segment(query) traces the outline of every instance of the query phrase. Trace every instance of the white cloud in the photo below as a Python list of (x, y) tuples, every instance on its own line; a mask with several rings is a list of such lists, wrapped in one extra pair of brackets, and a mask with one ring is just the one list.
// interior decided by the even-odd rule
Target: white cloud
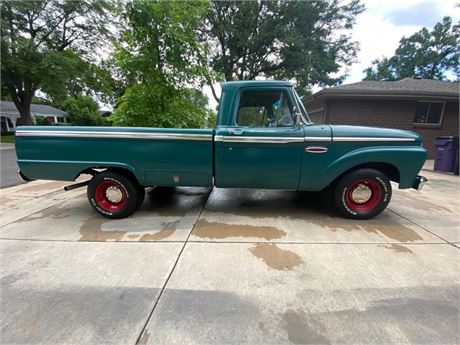
[[(408, 9), (416, 9), (418, 5), (424, 9), (430, 8), (426, 5), (432, 5), (432, 12), (433, 16), (429, 19), (434, 23), (438, 22), (445, 16), (452, 16), (454, 21), (460, 20), (460, 8), (455, 8), (456, 1), (447, 0), (441, 1), (428, 1), (375, 0), (371, 1), (364, 1), (367, 10), (358, 16), (356, 25), (353, 30), (353, 39), (360, 43), (360, 50), (358, 54), (358, 62), (349, 68), (349, 76), (344, 83), (350, 83), (360, 81), (364, 76), (363, 70), (371, 65), (372, 61), (383, 56), (392, 56), (399, 44), (399, 40), (404, 36), (410, 36), (421, 29), (424, 25), (399, 25), (395, 24), (396, 20), (392, 17), (399, 12), (404, 13), (408, 13)], [(425, 16), (421, 22), (427, 22), (427, 17)], [(413, 18), (406, 23), (414, 23)], [(401, 21), (401, 16), (397, 16), (400, 23)], [(414, 11), (414, 13), (420, 13), (420, 11)]]

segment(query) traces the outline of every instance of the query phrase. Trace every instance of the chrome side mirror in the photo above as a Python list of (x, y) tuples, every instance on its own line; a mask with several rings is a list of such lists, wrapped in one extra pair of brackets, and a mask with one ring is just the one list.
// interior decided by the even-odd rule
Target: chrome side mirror
[(298, 112), (294, 115), (296, 115), (296, 126), (301, 126), (302, 122), (302, 117), (300, 112)]
[(297, 126), (301, 126), (302, 122), (302, 116), (300, 112), (297, 107), (294, 107), (294, 111), (295, 119), (295, 125)]

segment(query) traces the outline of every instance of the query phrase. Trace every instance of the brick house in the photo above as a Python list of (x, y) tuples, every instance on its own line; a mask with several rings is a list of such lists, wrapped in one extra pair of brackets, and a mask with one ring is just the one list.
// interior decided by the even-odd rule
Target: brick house
[(459, 82), (438, 81), (434, 80), (406, 78), (398, 81), (365, 81), (323, 89), (304, 100), (304, 104), (313, 122), (317, 123), (359, 125), (404, 129), (418, 132), (424, 136), (424, 145), (428, 150), (429, 158), (434, 158), (435, 150), (433, 142), (436, 137), (450, 135), (459, 135)]

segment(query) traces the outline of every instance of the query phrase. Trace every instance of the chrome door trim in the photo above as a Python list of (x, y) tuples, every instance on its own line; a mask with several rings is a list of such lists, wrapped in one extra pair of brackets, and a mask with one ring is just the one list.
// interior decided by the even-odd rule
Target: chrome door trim
[(325, 147), (315, 146), (309, 146), (305, 148), (305, 152), (310, 153), (317, 154), (322, 153), (326, 153), (328, 150), (329, 149)]
[(313, 142), (322, 141), (320, 142), (325, 141), (331, 142), (332, 141), (332, 137), (323, 137), (325, 136), (317, 137), (307, 137), (307, 135), (304, 139), (305, 142), (315, 141)]
[(119, 132), (91, 131), (65, 131), (43, 130), (16, 130), (16, 136), (21, 137), (21, 136), (34, 137), (54, 137), (77, 138), (103, 138), (126, 139), (154, 139), (158, 140), (162, 139), (183, 140), (197, 140), (212, 141), (212, 134), (198, 134), (176, 133), (158, 133), (136, 132), (121, 131)]
[(219, 142), (242, 143), (259, 143), (278, 144), (297, 143), (304, 142), (304, 137), (260, 137), (250, 136), (252, 137), (244, 136), (240, 136), (236, 137), (230, 136), (216, 135), (214, 140)]
[(394, 142), (403, 141), (415, 141), (415, 138), (408, 138), (388, 137), (333, 137), (332, 141), (343, 142), (356, 142), (377, 141)]

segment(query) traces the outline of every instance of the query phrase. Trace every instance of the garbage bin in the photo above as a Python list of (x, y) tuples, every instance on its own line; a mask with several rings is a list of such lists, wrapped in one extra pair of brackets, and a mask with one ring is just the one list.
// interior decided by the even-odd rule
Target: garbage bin
[(434, 170), (437, 171), (449, 172), (458, 174), (458, 152), (459, 140), (458, 136), (443, 136), (435, 139), (434, 143), (436, 148), (435, 161), (434, 166)]

